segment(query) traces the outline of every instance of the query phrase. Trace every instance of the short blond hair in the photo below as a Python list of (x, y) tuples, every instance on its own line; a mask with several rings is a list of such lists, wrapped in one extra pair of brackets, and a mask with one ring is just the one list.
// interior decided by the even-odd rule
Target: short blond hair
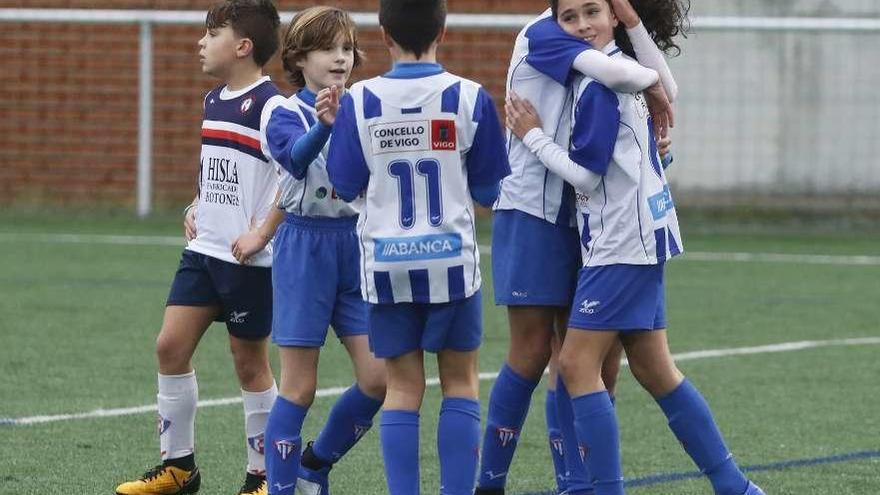
[(335, 7), (323, 6), (318, 6), (305, 9), (296, 14), (286, 29), (282, 40), (282, 60), (284, 69), (290, 82), (297, 87), (304, 87), (306, 83), (301, 69), (297, 65), (309, 52), (332, 47), (337, 37), (342, 34), (352, 46), (354, 54), (353, 68), (357, 67), (362, 63), (364, 56), (358, 45), (357, 29), (351, 17), (344, 11)]

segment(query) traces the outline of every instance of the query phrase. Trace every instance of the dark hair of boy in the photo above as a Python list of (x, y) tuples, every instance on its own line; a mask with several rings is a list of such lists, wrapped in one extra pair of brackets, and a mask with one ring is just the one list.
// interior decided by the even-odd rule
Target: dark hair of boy
[(294, 17), (284, 32), (282, 43), (282, 52), (281, 56), (284, 69), (291, 83), (297, 87), (304, 88), (306, 84), (301, 68), (297, 66), (297, 62), (303, 60), (309, 52), (333, 47), (338, 36), (343, 36), (344, 42), (350, 45), (354, 53), (353, 69), (361, 65), (364, 56), (358, 45), (357, 29), (351, 17), (344, 11), (335, 7), (317, 6), (302, 10)]
[(208, 11), (206, 18), (206, 28), (211, 29), (217, 29), (229, 25), (237, 35), (251, 40), (253, 45), (252, 55), (255, 63), (261, 67), (266, 65), (279, 48), (279, 38), (280, 18), (276, 8), (271, 0), (227, 0), (212, 6)]
[(382, 28), (402, 49), (419, 57), (425, 53), (441, 33), (445, 25), (447, 10), (446, 0), (380, 0), (379, 21)]

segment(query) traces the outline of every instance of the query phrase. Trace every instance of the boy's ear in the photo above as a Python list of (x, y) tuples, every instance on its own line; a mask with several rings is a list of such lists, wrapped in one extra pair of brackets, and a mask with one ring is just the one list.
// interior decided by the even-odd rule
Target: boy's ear
[(252, 40), (248, 38), (240, 38), (236, 46), (236, 56), (239, 58), (245, 58), (252, 55), (253, 51), (254, 45)]
[(440, 44), (444, 41), (447, 33), (447, 27), (444, 25), (440, 32), (435, 40), (435, 43), (439, 45)]
[(382, 40), (385, 46), (390, 49), (394, 47), (395, 43), (391, 36), (387, 34), (384, 28), (385, 27), (380, 26), (380, 29)]

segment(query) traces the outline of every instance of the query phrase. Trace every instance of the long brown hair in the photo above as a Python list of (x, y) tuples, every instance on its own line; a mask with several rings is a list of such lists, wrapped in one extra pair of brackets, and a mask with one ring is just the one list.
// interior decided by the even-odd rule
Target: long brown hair
[(363, 54), (358, 46), (357, 29), (351, 17), (344, 11), (335, 7), (317, 6), (302, 10), (293, 18), (285, 31), (282, 44), (282, 60), (284, 69), (291, 83), (298, 87), (305, 87), (306, 83), (301, 68), (297, 66), (297, 62), (303, 60), (309, 52), (328, 48), (333, 46), (338, 36), (342, 35), (347, 42), (351, 44), (354, 54), (353, 68), (359, 67), (363, 60)]

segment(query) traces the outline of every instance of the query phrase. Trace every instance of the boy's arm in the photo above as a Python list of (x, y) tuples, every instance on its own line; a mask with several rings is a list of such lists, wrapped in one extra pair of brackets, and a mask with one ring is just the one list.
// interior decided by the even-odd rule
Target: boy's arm
[(494, 103), (491, 97), (484, 89), (480, 87), (472, 119), (477, 125), (473, 141), (467, 153), (465, 162), (468, 176), (468, 185), (473, 199), (479, 204), (487, 207), (492, 205), (497, 198), (500, 191), (500, 181), (512, 172), (508, 161), (505, 140)]
[(651, 37), (629, 0), (612, 0), (612, 5), (615, 13), (625, 26), (637, 58), (640, 64), (655, 70), (659, 73), (660, 80), (670, 102), (674, 102), (678, 93), (678, 88), (664, 55)]
[(239, 236), (233, 244), (231, 250), (234, 257), (242, 264), (247, 264), (251, 256), (263, 250), (266, 246), (273, 238), (278, 227), (283, 221), (285, 217), (285, 211), (277, 206), (281, 194), (279, 190), (276, 195), (269, 213), (265, 220), (262, 224)]
[(607, 171), (613, 156), (620, 119), (617, 97), (612, 91), (592, 81), (579, 100), (571, 141), (571, 149), (567, 152), (542, 131), (537, 113), (528, 102), (514, 98), (508, 104), (508, 126), (550, 170), (558, 175), (582, 192), (590, 192), (596, 188)]
[(294, 177), (299, 180), (305, 177), (308, 166), (317, 157), (330, 135), (330, 127), (318, 122), (307, 132), (303, 120), (299, 114), (282, 106), (279, 106), (273, 110), (266, 128), (266, 138), (269, 150), (273, 159)]
[(551, 16), (535, 23), (527, 30), (526, 35), (529, 41), (529, 53), (526, 60), (532, 67), (563, 85), (568, 85), (572, 69), (600, 82), (615, 91), (628, 92), (642, 91), (658, 81), (659, 77), (656, 71), (642, 66), (635, 62), (621, 58), (611, 58), (583, 40), (567, 34)]
[(327, 161), (327, 170), (329, 179), (340, 198), (347, 202), (351, 202), (367, 187), (370, 176), (370, 172), (363, 154), (352, 97), (347, 94), (340, 99), (340, 107), (333, 126), (333, 131)]

